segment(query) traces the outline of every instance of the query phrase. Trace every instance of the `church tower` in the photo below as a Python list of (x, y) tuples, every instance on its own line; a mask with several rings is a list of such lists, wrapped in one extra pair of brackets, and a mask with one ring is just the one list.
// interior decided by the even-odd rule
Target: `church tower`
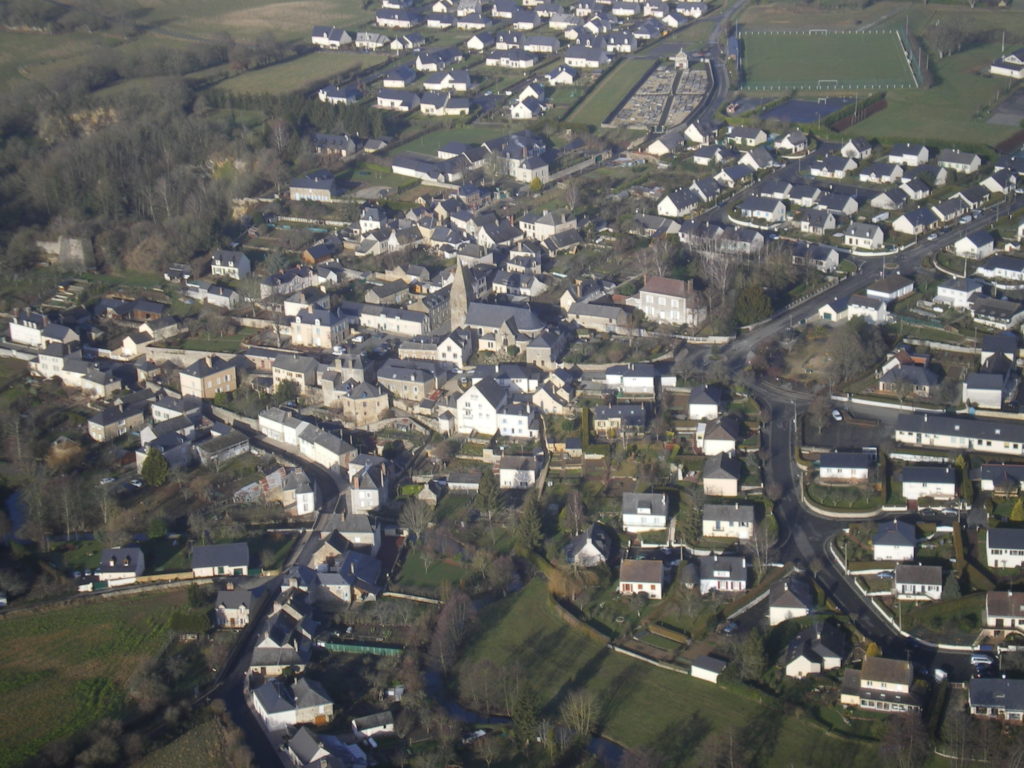
[(454, 279), (450, 293), (450, 328), (455, 330), (464, 325), (466, 320), (470, 301), (475, 298), (470, 277), (467, 273), (461, 261), (457, 255)]

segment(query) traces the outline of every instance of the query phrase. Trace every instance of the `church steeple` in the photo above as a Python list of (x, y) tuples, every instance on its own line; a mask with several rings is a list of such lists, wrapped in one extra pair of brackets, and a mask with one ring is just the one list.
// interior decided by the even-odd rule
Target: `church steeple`
[(451, 287), (450, 298), (450, 322), (451, 330), (455, 330), (464, 325), (468, 314), (469, 303), (474, 297), (471, 280), (464, 267), (460, 258), (456, 255), (456, 264), (453, 283)]

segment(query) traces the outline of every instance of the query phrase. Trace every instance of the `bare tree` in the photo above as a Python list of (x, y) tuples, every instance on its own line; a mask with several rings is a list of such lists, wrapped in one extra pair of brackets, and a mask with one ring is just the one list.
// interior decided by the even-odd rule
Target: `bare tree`
[(597, 715), (597, 704), (593, 694), (589, 691), (583, 690), (576, 690), (569, 693), (559, 710), (564, 724), (573, 731), (579, 739), (585, 740), (592, 731)]
[(565, 202), (568, 209), (571, 213), (575, 209), (579, 198), (579, 187), (576, 179), (569, 179), (564, 182), (563, 189)]
[(435, 509), (430, 506), (420, 499), (416, 498), (410, 498), (405, 501), (400, 514), (400, 523), (402, 527), (412, 532), (418, 543), (423, 533), (433, 521), (435, 516)]
[(750, 544), (753, 554), (753, 564), (756, 576), (758, 580), (762, 579), (767, 571), (769, 551), (776, 537), (776, 532), (767, 518), (756, 524), (750, 540)]

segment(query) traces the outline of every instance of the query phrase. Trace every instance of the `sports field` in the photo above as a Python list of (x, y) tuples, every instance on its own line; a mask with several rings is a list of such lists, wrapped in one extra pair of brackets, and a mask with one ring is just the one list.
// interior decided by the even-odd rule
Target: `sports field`
[(744, 86), (753, 90), (801, 89), (806, 90), (845, 90), (916, 87), (914, 77), (904, 55), (898, 34), (893, 30), (873, 30), (866, 32), (820, 31), (744, 30), (741, 34), (742, 51), (741, 56)]

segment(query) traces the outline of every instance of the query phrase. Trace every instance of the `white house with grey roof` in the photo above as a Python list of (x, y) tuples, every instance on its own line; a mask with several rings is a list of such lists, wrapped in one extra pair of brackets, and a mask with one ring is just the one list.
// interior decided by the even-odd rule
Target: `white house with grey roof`
[(1024, 529), (996, 527), (988, 530), (986, 536), (986, 564), (993, 568), (1018, 568), (1024, 565)]
[(668, 519), (668, 508), (666, 495), (662, 493), (646, 493), (628, 492), (623, 494), (621, 510), (623, 530), (630, 533), (667, 529)]
[(908, 466), (903, 469), (901, 479), (903, 497), (909, 501), (916, 501), (923, 498), (938, 500), (953, 500), (956, 496), (957, 487), (955, 470), (950, 464), (941, 466)]
[(740, 555), (711, 554), (698, 558), (699, 582), (699, 590), (702, 595), (715, 591), (722, 592), (741, 592), (746, 590), (748, 585), (748, 566), (746, 558)]
[(872, 541), (873, 549), (873, 558), (877, 561), (885, 561), (908, 562), (913, 560), (915, 556), (917, 539), (915, 525), (899, 520), (891, 520), (883, 523), (879, 523)]
[(1005, 455), (1024, 456), (1024, 424), (992, 419), (975, 419), (967, 417), (924, 413), (900, 413), (897, 418), (895, 436), (897, 442), (907, 445), (962, 451), (974, 450)]
[(752, 539), (756, 523), (754, 505), (735, 502), (727, 504), (705, 504), (702, 509), (702, 535), (706, 537), (723, 538), (733, 538), (741, 540), (747, 540)]

